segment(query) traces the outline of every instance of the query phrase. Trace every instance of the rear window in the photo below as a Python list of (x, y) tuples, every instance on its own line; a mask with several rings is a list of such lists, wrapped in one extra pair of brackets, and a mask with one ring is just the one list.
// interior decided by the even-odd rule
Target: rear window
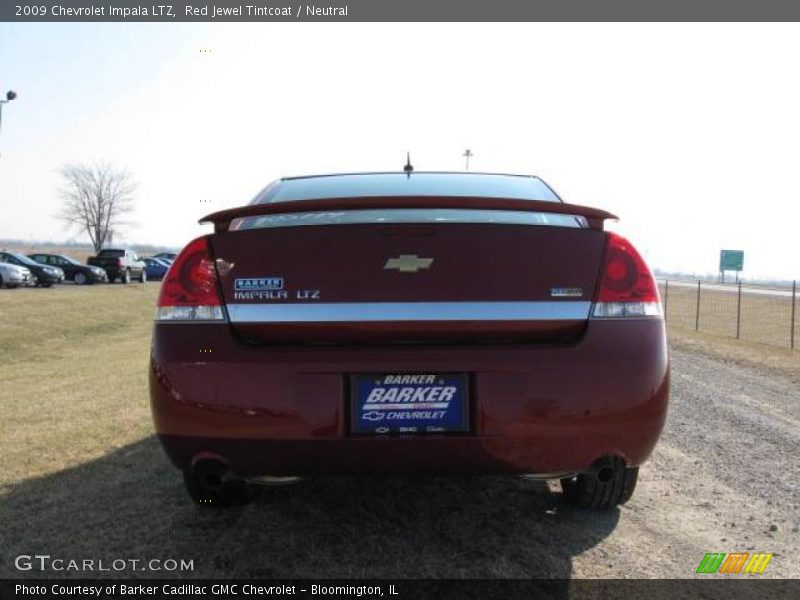
[(233, 221), (230, 230), (261, 229), (300, 226), (325, 225), (379, 224), (400, 223), (460, 223), (555, 226), (579, 228), (585, 225), (583, 218), (569, 215), (516, 211), (460, 209), (367, 209), (359, 210), (293, 213), (240, 218)]
[(98, 253), (98, 257), (125, 257), (125, 251), (117, 249), (105, 249), (107, 250), (102, 250)]
[(328, 198), (392, 196), (446, 196), (489, 197), (560, 202), (560, 199), (550, 187), (537, 177), (489, 174), (449, 173), (413, 173), (409, 176), (403, 173), (378, 173), (370, 174), (337, 175), (278, 180), (266, 188), (254, 198), (251, 204), (256, 204)]

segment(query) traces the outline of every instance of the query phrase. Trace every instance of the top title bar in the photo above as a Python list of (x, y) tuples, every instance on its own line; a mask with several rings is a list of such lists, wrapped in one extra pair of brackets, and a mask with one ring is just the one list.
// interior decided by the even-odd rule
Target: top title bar
[(344, 0), (322, 0), (318, 3), (304, 3), (297, 0), (276, 0), (271, 2), (224, 0), (186, 2), (173, 0), (169, 3), (149, 3), (132, 0), (59, 0), (40, 2), (24, 0), (1, 0), (0, 5), (0, 21), (53, 22), (257, 22), (281, 21), (422, 22), (594, 21), (599, 22), (686, 21), (800, 21), (800, 2), (788, 0)]

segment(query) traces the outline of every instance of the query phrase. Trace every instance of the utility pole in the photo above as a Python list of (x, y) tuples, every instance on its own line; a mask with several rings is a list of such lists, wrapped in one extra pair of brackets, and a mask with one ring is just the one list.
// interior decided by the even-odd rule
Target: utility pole
[(2, 109), (3, 105), (13, 100), (17, 97), (17, 93), (13, 90), (9, 90), (6, 94), (6, 100), (0, 100), (0, 127), (2, 123)]
[(469, 164), (470, 158), (474, 155), (470, 149), (466, 149), (464, 153), (462, 154), (466, 159), (466, 163), (465, 170), (469, 170)]

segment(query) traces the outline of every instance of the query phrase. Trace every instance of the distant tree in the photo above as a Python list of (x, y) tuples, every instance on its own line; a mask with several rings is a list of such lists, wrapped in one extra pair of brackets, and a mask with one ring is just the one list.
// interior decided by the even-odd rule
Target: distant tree
[(58, 217), (69, 225), (86, 232), (90, 238), (95, 251), (99, 251), (106, 242), (110, 243), (115, 231), (128, 223), (124, 219), (133, 209), (133, 200), (137, 185), (128, 171), (104, 162), (91, 165), (65, 165), (59, 170), (63, 180), (58, 197), (64, 202)]

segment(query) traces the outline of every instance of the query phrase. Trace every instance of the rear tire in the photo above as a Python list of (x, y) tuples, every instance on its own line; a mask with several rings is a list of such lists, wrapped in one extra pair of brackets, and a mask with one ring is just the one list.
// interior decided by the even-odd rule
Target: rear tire
[(125, 284), (129, 284), (131, 280), (131, 275), (129, 270), (126, 270), (121, 276), (120, 278), (122, 283)]
[(187, 492), (194, 501), (202, 506), (213, 508), (221, 508), (245, 505), (251, 501), (257, 496), (259, 491), (258, 487), (240, 478), (230, 474), (222, 463), (214, 461), (200, 461), (192, 470), (183, 473), (184, 483)]
[(74, 279), (74, 283), (80, 285), (85, 285), (87, 282), (87, 278), (85, 274), (81, 272), (79, 272), (75, 274)]
[(638, 467), (628, 468), (620, 457), (605, 457), (595, 462), (588, 472), (579, 474), (575, 477), (561, 479), (561, 485), (566, 502), (577, 507), (601, 510), (608, 510), (625, 503), (631, 498), (636, 486), (638, 475)]
[(141, 275), (139, 279), (139, 282), (143, 284), (146, 283), (147, 279), (146, 271), (145, 270), (141, 270)]

